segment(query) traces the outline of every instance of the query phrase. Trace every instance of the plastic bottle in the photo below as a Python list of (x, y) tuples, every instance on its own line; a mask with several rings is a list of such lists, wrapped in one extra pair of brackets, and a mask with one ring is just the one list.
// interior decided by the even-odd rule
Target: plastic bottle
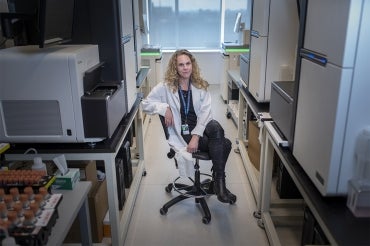
[(353, 177), (349, 181), (349, 186), (347, 204), (348, 207), (356, 217), (370, 217), (370, 125), (368, 127), (362, 130), (357, 140), (355, 151), (355, 172)]
[(42, 162), (42, 158), (40, 157), (35, 157), (34, 160), (34, 164), (32, 166), (32, 170), (45, 171), (45, 172), (47, 171), (45, 163)]

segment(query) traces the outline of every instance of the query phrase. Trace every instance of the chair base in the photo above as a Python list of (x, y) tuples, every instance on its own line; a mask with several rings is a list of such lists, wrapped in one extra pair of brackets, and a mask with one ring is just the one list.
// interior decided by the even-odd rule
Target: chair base
[(172, 189), (182, 195), (190, 197), (199, 198), (215, 194), (213, 187), (214, 187), (214, 182), (211, 175), (207, 174), (199, 173), (204, 176), (209, 177), (201, 182), (199, 182), (199, 187), (196, 187), (196, 181), (189, 177), (189, 180), (194, 184), (192, 185), (180, 183), (177, 182), (181, 177), (176, 178), (173, 182), (167, 185), (165, 190), (169, 193)]
[[(177, 179), (172, 183), (168, 184), (165, 189), (168, 193), (174, 190), (180, 194), (169, 201), (160, 209), (160, 213), (163, 215), (167, 214), (168, 209), (179, 202), (186, 199), (190, 198), (194, 198), (196, 203), (200, 203), (203, 213), (202, 223), (207, 224), (211, 221), (211, 214), (205, 198), (211, 195), (215, 194), (213, 189), (214, 185), (213, 186), (214, 181), (210, 179), (207, 179), (201, 182), (198, 181), (197, 175), (201, 174), (196, 172), (195, 180), (189, 179), (195, 184), (191, 185), (188, 185), (180, 183), (176, 183)], [(203, 175), (209, 176), (211, 175), (204, 174)]]
[[(188, 185), (177, 183), (175, 182), (180, 178), (178, 178), (172, 183), (166, 186), (165, 190), (169, 193), (173, 190), (172, 189), (179, 193), (180, 195), (167, 202), (160, 210), (160, 214), (164, 215), (167, 214), (168, 209), (179, 202), (188, 198), (194, 198), (196, 203), (200, 203), (203, 213), (202, 223), (207, 224), (211, 221), (211, 214), (205, 199), (205, 197), (215, 194), (215, 183), (212, 176), (207, 174), (200, 173), (199, 166), (199, 160), (210, 160), (208, 153), (204, 152), (196, 152), (191, 155), (195, 160), (194, 170), (195, 168), (194, 180), (189, 177), (193, 184), (194, 185)], [(229, 195), (229, 203), (233, 205), (236, 201), (236, 196), (230, 193), (231, 197)], [(174, 158), (175, 154), (175, 150), (171, 149), (167, 156), (170, 158)], [(207, 179), (201, 182), (199, 177), (202, 175), (207, 176), (213, 179)], [(177, 166), (177, 162), (175, 158), (176, 167)], [(219, 197), (217, 198), (221, 201)]]

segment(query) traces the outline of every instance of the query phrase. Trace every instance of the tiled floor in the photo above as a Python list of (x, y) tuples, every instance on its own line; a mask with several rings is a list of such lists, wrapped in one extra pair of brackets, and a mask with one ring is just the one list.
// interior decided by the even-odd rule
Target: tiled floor
[[(258, 226), (252, 214), (256, 209), (256, 205), (240, 156), (232, 150), (227, 163), (227, 186), (237, 197), (237, 202), (232, 205), (220, 203), (214, 195), (206, 199), (212, 215), (212, 221), (207, 225), (202, 223), (202, 217), (199, 207), (195, 204), (193, 199), (188, 199), (170, 208), (167, 215), (161, 215), (159, 211), (163, 204), (173, 197), (176, 193), (169, 194), (165, 192), (165, 186), (175, 178), (178, 174), (173, 161), (168, 159), (166, 155), (169, 148), (166, 142), (158, 117), (154, 116), (152, 119), (147, 132), (145, 143), (145, 163), (147, 174), (142, 180), (126, 239), (125, 246), (165, 246), (169, 245), (184, 246), (198, 245), (209, 246), (228, 245), (232, 246), (243, 245), (268, 245), (268, 241), (264, 230)], [(219, 94), (219, 88), (216, 84), (210, 87), (212, 93), (214, 117), (223, 125), (226, 135), (233, 143), (233, 150), (237, 147), (235, 143), (237, 129), (232, 121), (225, 116), (226, 106), (222, 101)], [(210, 173), (211, 164), (207, 162), (201, 162), (201, 171)]]

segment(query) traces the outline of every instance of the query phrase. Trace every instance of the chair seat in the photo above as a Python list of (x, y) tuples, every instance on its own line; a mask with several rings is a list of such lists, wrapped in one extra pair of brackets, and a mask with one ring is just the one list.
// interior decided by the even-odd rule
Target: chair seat
[(206, 152), (196, 151), (198, 152), (192, 153), (192, 157), (196, 159), (203, 160), (210, 160), (209, 154)]

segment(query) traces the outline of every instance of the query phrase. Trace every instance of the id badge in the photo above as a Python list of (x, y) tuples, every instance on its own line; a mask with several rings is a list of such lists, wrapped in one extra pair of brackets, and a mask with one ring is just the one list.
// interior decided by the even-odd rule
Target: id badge
[(189, 128), (188, 124), (184, 124), (182, 125), (181, 126), (182, 134), (185, 135), (186, 135), (190, 134), (189, 129)]

